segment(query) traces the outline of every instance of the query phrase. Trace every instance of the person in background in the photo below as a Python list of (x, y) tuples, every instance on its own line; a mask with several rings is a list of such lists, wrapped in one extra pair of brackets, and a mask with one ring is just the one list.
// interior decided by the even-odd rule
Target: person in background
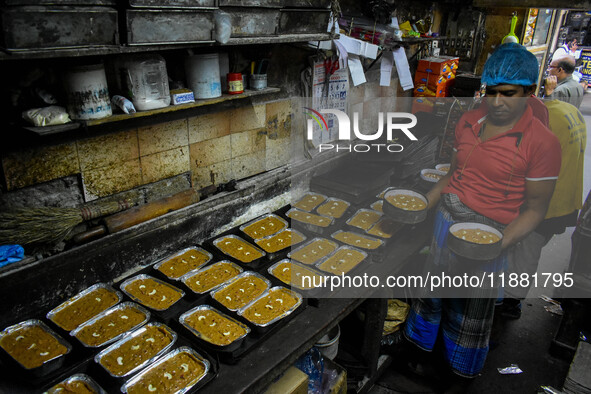
[(575, 81), (572, 75), (575, 69), (575, 58), (569, 55), (567, 55), (553, 60), (548, 67), (549, 76), (545, 80), (545, 97), (551, 99), (558, 99), (569, 103), (579, 108), (582, 102), (584, 94), (584, 90), (580, 83)]
[[(554, 191), (544, 221), (524, 239), (511, 249), (508, 256), (508, 275), (527, 273), (530, 279), (537, 269), (542, 249), (554, 235), (563, 233), (567, 227), (574, 227), (577, 223), (577, 218), (583, 202), (583, 179), (584, 161), (587, 132), (584, 117), (576, 107), (568, 103), (556, 99), (544, 101), (549, 112), (549, 127), (552, 132), (559, 139), (562, 154), (561, 167)], [(531, 281), (523, 281), (526, 286), (510, 287), (505, 288), (505, 297), (502, 304), (496, 309), (503, 317), (515, 319), (521, 317), (521, 300), (525, 298), (531, 286)]]
[[(501, 256), (485, 264), (500, 272), (507, 263), (507, 251), (537, 227), (544, 217), (560, 170), (560, 144), (547, 127), (547, 110), (540, 100), (532, 96), (538, 76), (538, 63), (536, 58), (520, 44), (502, 44), (488, 59), (483, 69), (482, 82), (487, 85), (484, 105), (463, 115), (457, 124), (450, 171), (427, 193), (430, 208), (437, 206), (433, 236), (426, 270), (446, 271), (448, 267), (457, 267), (465, 263), (448, 249), (447, 232), (454, 222), (478, 222), (494, 227), (503, 233)], [(438, 342), (441, 346), (443, 357), (450, 369), (452, 383), (446, 393), (461, 393), (482, 370), (489, 350), (489, 342), (498, 290), (493, 288), (481, 292), (486, 296), (471, 296), (467, 298), (433, 298), (433, 294), (427, 289), (414, 299), (404, 330), (405, 338), (420, 349), (431, 353)], [(415, 371), (426, 370), (417, 363), (409, 366)], [(467, 261), (473, 265), (483, 262)], [(469, 288), (476, 294), (481, 290)]]
[(561, 46), (555, 50), (552, 56), (552, 61), (556, 60), (562, 57), (569, 55), (576, 59), (577, 57), (577, 52), (578, 46), (577, 41), (578, 40), (574, 39), (570, 41), (565, 43)]

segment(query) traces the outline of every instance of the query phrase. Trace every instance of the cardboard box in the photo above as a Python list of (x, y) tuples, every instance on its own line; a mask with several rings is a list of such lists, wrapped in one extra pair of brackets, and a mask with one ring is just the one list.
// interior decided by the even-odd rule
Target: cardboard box
[(415, 74), (414, 82), (416, 86), (427, 85), (431, 90), (435, 91), (441, 88), (444, 88), (448, 80), (447, 74), (436, 74), (417, 71)]
[(191, 90), (187, 89), (176, 89), (170, 91), (171, 97), (171, 104), (174, 105), (182, 104), (186, 103), (195, 102), (194, 95), (194, 94)]
[(449, 91), (446, 85), (444, 85), (434, 90), (426, 85), (422, 84), (416, 87), (413, 92), (413, 97), (447, 97)]
[(263, 392), (266, 394), (308, 394), (308, 386), (309, 376), (297, 368), (293, 366), (288, 369), (273, 383)]
[(449, 64), (449, 59), (438, 57), (429, 57), (424, 59), (419, 60), (417, 68), (417, 71), (428, 73), (439, 74), (445, 74), (451, 71)]
[(451, 71), (455, 73), (456, 72), (459, 65), (459, 57), (455, 56), (438, 56), (439, 58), (446, 59), (449, 65), (450, 65)]
[(419, 97), (421, 98), (414, 98), (412, 103), (411, 112), (412, 113), (414, 114), (418, 112), (433, 112), (434, 110), (435, 102), (433, 98), (423, 97)]

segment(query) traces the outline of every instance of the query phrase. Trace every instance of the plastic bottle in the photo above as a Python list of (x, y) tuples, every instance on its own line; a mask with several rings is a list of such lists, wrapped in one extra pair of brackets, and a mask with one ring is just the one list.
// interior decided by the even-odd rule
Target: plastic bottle
[(143, 111), (166, 107), (170, 104), (171, 99), (169, 89), (168, 78), (165, 60), (160, 55), (154, 54), (139, 54), (130, 56), (123, 61), (120, 67), (120, 77), (123, 88), (137, 110)]

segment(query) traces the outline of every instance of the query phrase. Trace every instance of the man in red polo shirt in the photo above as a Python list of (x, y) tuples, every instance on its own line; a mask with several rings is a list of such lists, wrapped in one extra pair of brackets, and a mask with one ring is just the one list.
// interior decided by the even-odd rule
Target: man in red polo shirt
[[(467, 113), (458, 121), (450, 170), (427, 195), (430, 207), (437, 207), (431, 252), (426, 267), (433, 272), (444, 272), (463, 263), (447, 246), (447, 234), (450, 226), (457, 222), (475, 222), (494, 227), (503, 233), (503, 254), (487, 263), (484, 272), (500, 272), (507, 267), (507, 250), (529, 234), (544, 219), (560, 169), (561, 153), (559, 141), (548, 128), (548, 110), (540, 100), (532, 96), (538, 76), (539, 68), (536, 57), (519, 44), (503, 44), (486, 61), (481, 82), (487, 85), (484, 105)], [(433, 294), (427, 291), (414, 301), (404, 330), (405, 338), (423, 350), (432, 351), (439, 338), (444, 358), (450, 368), (453, 384), (446, 393), (463, 392), (472, 377), (476, 377), (483, 368), (488, 350), (497, 293), (493, 287), (471, 298), (445, 293)]]

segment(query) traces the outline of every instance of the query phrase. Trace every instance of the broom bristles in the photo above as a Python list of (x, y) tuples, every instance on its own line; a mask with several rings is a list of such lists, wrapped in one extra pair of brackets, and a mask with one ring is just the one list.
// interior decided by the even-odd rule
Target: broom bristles
[(83, 222), (125, 210), (135, 205), (129, 198), (124, 200), (95, 203), (76, 208), (43, 207), (25, 208), (15, 208), (8, 212), (0, 212), (0, 244), (26, 244), (48, 242), (57, 242), (67, 239), (76, 226)]
[(7, 212), (0, 213), (0, 244), (27, 244), (54, 241), (60, 241), (66, 238), (76, 226), (84, 221), (79, 208), (67, 208), (39, 207), (37, 208), (20, 208)]

